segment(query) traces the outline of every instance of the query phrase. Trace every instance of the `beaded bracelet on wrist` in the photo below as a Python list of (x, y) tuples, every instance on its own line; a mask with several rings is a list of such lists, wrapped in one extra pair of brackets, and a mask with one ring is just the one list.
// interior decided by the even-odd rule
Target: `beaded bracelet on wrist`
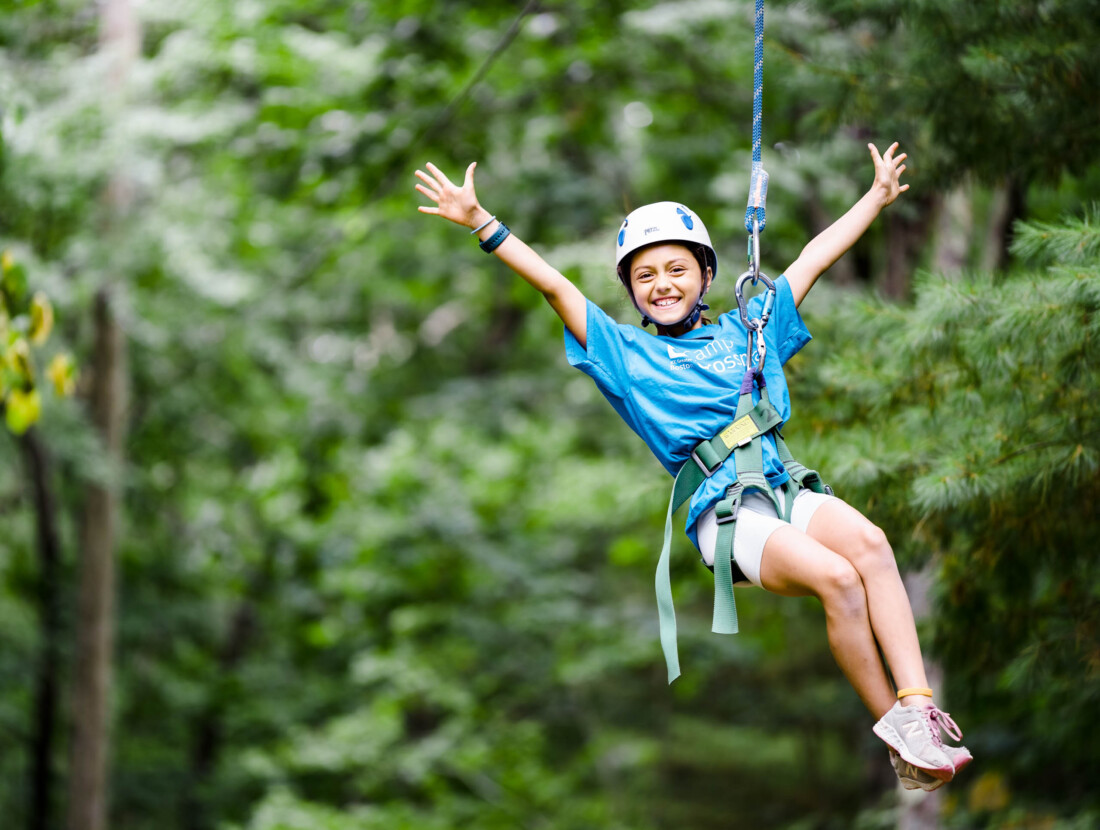
[(471, 235), (475, 235), (496, 220), (495, 214), (479, 226), (470, 232)]

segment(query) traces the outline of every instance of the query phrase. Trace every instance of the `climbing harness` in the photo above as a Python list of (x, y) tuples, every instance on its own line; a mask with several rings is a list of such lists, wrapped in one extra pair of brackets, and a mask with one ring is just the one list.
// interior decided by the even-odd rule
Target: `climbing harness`
[[(782, 520), (789, 522), (795, 496), (802, 487), (818, 493), (833, 493), (816, 471), (810, 470), (794, 459), (779, 430), (783, 420), (771, 404), (763, 372), (767, 351), (764, 338), (764, 328), (774, 302), (775, 284), (763, 274), (757, 274), (767, 290), (760, 318), (749, 318), (742, 287), (752, 276), (748, 272), (739, 278), (736, 290), (739, 310), (747, 330), (747, 368), (742, 380), (734, 420), (712, 438), (697, 444), (676, 476), (666, 516), (663, 545), (655, 578), (661, 642), (671, 683), (680, 673), (676, 641), (676, 625), (669, 571), (673, 514), (690, 498), (702, 483), (720, 469), (730, 454), (734, 456), (736, 479), (715, 507), (718, 530), (714, 559), (715, 593), (712, 627), (714, 633), (738, 633), (738, 624), (733, 589), (734, 583), (745, 580), (743, 574), (734, 574), (733, 540), (741, 504), (746, 492), (757, 490), (769, 496)], [(763, 470), (762, 438), (769, 433), (773, 436), (780, 460), (790, 479), (783, 487), (784, 503), (780, 503)], [(753, 403), (753, 388), (759, 390), (759, 402)]]
[[(670, 684), (680, 675), (676, 638), (676, 625), (669, 570), (673, 514), (690, 498), (704, 481), (719, 470), (732, 453), (737, 477), (714, 508), (718, 529), (714, 560), (715, 591), (712, 631), (716, 633), (738, 633), (738, 623), (732, 585), (745, 579), (733, 558), (733, 541), (740, 507), (747, 491), (760, 491), (771, 499), (780, 518), (789, 522), (795, 496), (802, 487), (818, 493), (833, 493), (816, 472), (795, 461), (779, 431), (783, 419), (771, 404), (763, 371), (767, 354), (764, 331), (775, 303), (775, 283), (760, 271), (759, 236), (766, 224), (765, 207), (768, 176), (761, 163), (763, 36), (763, 0), (756, 0), (754, 77), (753, 162), (745, 224), (749, 236), (747, 249), (748, 269), (738, 278), (735, 288), (740, 317), (747, 333), (746, 371), (742, 380), (734, 420), (710, 439), (697, 444), (676, 476), (666, 516), (663, 545), (655, 578), (661, 640)], [(762, 437), (770, 434), (774, 438), (779, 458), (790, 478), (783, 486), (783, 504), (768, 483), (763, 470)], [(750, 318), (744, 295), (745, 284), (762, 282), (766, 291), (759, 317)], [(618, 240), (621, 250), (628, 223), (624, 223)], [(753, 402), (754, 388), (759, 391), (759, 401)]]

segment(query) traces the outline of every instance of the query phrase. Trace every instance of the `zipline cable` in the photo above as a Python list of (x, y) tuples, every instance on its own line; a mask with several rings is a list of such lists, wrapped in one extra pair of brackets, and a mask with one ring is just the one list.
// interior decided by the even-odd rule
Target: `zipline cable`
[[(764, 0), (755, 0), (753, 121), (752, 160), (748, 201), (745, 218), (745, 228), (749, 235), (747, 249), (748, 270), (737, 280), (735, 293), (741, 317), (748, 333), (748, 366), (756, 365), (762, 369), (766, 351), (763, 336), (763, 329), (767, 324), (775, 294), (774, 283), (760, 271), (760, 254), (759, 235), (766, 225), (766, 213), (765, 208), (768, 178), (762, 162), (763, 41), (764, 25)], [(749, 319), (747, 312), (747, 305), (743, 295), (744, 283), (750, 279), (755, 286), (758, 280), (763, 280), (768, 292), (761, 318)], [(757, 342), (755, 361), (753, 345), (754, 337)]]
[[(755, 0), (754, 65), (753, 77), (754, 89), (753, 95), (752, 164), (750, 179), (749, 196), (745, 219), (745, 228), (750, 235), (757, 234), (765, 228), (766, 222), (765, 206), (767, 191), (768, 176), (763, 167), (761, 150), (762, 142), (763, 64), (764, 24), (764, 0)], [(755, 252), (750, 249), (750, 264), (757, 273), (759, 269), (758, 244)]]

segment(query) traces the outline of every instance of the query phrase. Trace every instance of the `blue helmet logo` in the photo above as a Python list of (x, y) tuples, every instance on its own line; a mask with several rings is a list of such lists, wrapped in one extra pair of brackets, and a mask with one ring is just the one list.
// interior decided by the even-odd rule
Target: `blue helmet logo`
[(692, 230), (694, 224), (693, 219), (688, 211), (682, 207), (677, 207), (676, 211), (684, 225), (688, 230)]
[(628, 224), (628, 219), (624, 221), (617, 238), (619, 248), (623, 246), (625, 239), (625, 230)]

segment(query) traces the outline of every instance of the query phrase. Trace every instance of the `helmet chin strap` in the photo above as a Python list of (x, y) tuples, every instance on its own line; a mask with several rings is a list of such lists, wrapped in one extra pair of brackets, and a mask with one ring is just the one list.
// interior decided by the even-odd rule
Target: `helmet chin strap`
[(642, 322), (643, 327), (647, 327), (651, 322), (659, 329), (663, 329), (672, 336), (679, 336), (691, 330), (700, 318), (703, 311), (709, 310), (710, 306), (703, 302), (703, 298), (701, 296), (692, 311), (687, 316), (676, 323), (669, 325), (664, 325), (658, 324), (643, 313)]
[[(704, 289), (690, 313), (679, 321), (669, 325), (660, 325), (638, 309), (642, 316), (642, 323), (643, 329), (652, 323), (659, 329), (663, 329), (673, 336), (679, 336), (692, 329), (700, 318), (703, 312), (711, 308), (704, 301), (706, 289)], [(635, 299), (635, 306), (638, 307)]]

